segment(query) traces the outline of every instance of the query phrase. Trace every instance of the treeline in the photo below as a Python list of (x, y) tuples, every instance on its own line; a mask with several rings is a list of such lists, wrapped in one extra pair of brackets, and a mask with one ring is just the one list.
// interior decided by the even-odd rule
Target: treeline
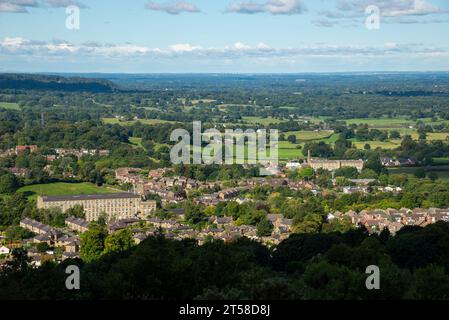
[(25, 90), (65, 91), (68, 92), (80, 91), (97, 92), (111, 92), (114, 90), (114, 86), (110, 81), (104, 80), (75, 77), (68, 77), (47, 75), (31, 74), (0, 74), (0, 89)]
[[(67, 260), (59, 265), (49, 262), (37, 269), (28, 266), (26, 254), (20, 250), (14, 250), (14, 259), (3, 268), (0, 274), (0, 299), (71, 299), (75, 300), (100, 299), (146, 299), (161, 300), (184, 299), (287, 299), (349, 299), (353, 300), (449, 299), (449, 254), (447, 250), (449, 243), (449, 224), (440, 222), (423, 228), (407, 226), (393, 237), (386, 230), (379, 235), (369, 236), (365, 229), (359, 229), (344, 233), (314, 234), (294, 234), (274, 248), (270, 249), (256, 242), (243, 239), (227, 244), (220, 241), (210, 241), (199, 247), (195, 240), (174, 241), (158, 236), (147, 239), (139, 245), (122, 251), (111, 239), (103, 254), (89, 262), (78, 260)], [(65, 286), (65, 267), (76, 264), (80, 267), (81, 277), (80, 290), (68, 291)], [(380, 271), (380, 290), (368, 290), (365, 283), (367, 278), (366, 269), (370, 265), (378, 266)]]
[(436, 117), (443, 119), (449, 119), (448, 86), (449, 80), (446, 73), (411, 74), (399, 74), (371, 75), (343, 74), (327, 75), (263, 75), (259, 76), (239, 75), (157, 75), (129, 76), (125, 75), (97, 76), (101, 79), (39, 75), (17, 74), (0, 74), (0, 101), (13, 102), (28, 106), (50, 108), (60, 105), (67, 107), (89, 106), (93, 109), (109, 107), (109, 116), (116, 114), (131, 118), (136, 117), (143, 119), (160, 119), (172, 121), (189, 122), (193, 120), (234, 123), (238, 122), (245, 116), (272, 117), (285, 120), (292, 117), (317, 116), (325, 116), (341, 120), (353, 118), (406, 117), (414, 120)]

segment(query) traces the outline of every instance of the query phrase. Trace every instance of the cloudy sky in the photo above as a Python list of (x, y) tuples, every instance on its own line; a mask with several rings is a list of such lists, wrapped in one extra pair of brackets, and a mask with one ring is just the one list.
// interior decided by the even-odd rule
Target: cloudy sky
[[(402, 71), (449, 70), (449, 0), (197, 0), (0, 0), (0, 71), (41, 72), (123, 72), (133, 73), (188, 72), (217, 72), (236, 73), (376, 71)], [(79, 29), (76, 28), (76, 17), (67, 12), (68, 5), (79, 8)]]

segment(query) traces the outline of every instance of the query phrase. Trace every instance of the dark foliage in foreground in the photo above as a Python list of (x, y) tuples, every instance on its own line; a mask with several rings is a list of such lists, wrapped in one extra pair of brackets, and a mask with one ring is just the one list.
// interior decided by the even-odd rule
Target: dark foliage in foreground
[[(405, 228), (393, 238), (386, 232), (371, 237), (362, 229), (342, 234), (295, 234), (272, 250), (250, 240), (242, 239), (231, 244), (211, 242), (199, 247), (192, 239), (179, 242), (159, 237), (150, 238), (128, 251), (106, 256), (97, 261), (88, 264), (78, 260), (66, 261), (59, 265), (48, 263), (37, 269), (28, 268), (24, 252), (15, 251), (16, 259), (5, 267), (0, 277), (0, 299), (246, 299), (449, 299), (449, 223), (440, 222), (423, 228)], [(78, 264), (81, 269), (81, 290), (75, 292), (65, 289), (65, 267), (70, 264)], [(368, 275), (364, 272), (369, 265), (379, 265), (381, 273), (381, 290), (368, 291), (364, 285)]]

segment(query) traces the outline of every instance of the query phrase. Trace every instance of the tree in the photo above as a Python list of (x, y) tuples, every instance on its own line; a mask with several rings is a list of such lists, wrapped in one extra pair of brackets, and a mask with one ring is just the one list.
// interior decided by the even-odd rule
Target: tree
[(314, 175), (314, 172), (312, 168), (310, 167), (305, 167), (298, 170), (297, 169), (296, 175), (299, 179), (308, 180), (312, 179)]
[(437, 173), (432, 171), (432, 173), (431, 171), (428, 175), (428, 178), (434, 182), (435, 181), (439, 178), (438, 174)]
[(424, 168), (420, 168), (416, 169), (414, 173), (415, 177), (416, 177), (420, 179), (424, 179), (426, 176), (426, 172)]
[(345, 152), (350, 148), (351, 148), (352, 144), (351, 141), (346, 140), (341, 134), (340, 136), (336, 142), (335, 141), (334, 148), (335, 156), (339, 158), (345, 157), (344, 156)]
[(390, 139), (400, 139), (401, 137), (400, 132), (396, 130), (394, 130), (390, 132)]
[(34, 234), (31, 232), (19, 226), (11, 226), (6, 229), (5, 234), (7, 240), (11, 241), (15, 241), (22, 240), (27, 238), (31, 238)]
[(427, 133), (425, 132), (421, 132), (419, 135), (419, 140), (426, 140), (427, 138)]
[(50, 248), (50, 246), (45, 242), (41, 242), (43, 243), (39, 243), (36, 245), (36, 249), (40, 252), (43, 253), (49, 250)]
[(0, 194), (11, 194), (15, 192), (18, 188), (20, 184), (16, 176), (10, 173), (5, 173), (7, 174), (2, 174), (0, 177)]
[(133, 244), (132, 236), (132, 232), (128, 229), (124, 229), (112, 234), (108, 235), (105, 240), (104, 247), (104, 252), (105, 254), (114, 252), (118, 252), (127, 250), (131, 248)]
[(287, 139), (287, 141), (293, 144), (296, 144), (297, 143), (297, 139), (296, 135), (289, 135)]
[(359, 174), (357, 169), (352, 167), (344, 167), (337, 169), (335, 172), (335, 176), (338, 177), (344, 177), (350, 179), (355, 179), (357, 178)]
[(401, 201), (401, 205), (404, 207), (409, 208), (418, 208), (421, 206), (423, 199), (423, 195), (417, 192), (408, 192), (402, 197)]
[(81, 243), (80, 256), (84, 261), (89, 262), (96, 260), (103, 254), (104, 248), (104, 243), (107, 236), (107, 232), (105, 228), (94, 223), (89, 230), (80, 236)]
[(267, 219), (262, 219), (257, 225), (257, 236), (262, 237), (271, 235), (273, 230), (273, 224)]
[(383, 168), (382, 164), (378, 155), (373, 155), (369, 157), (368, 158), (364, 166), (364, 168), (373, 170), (375, 172), (378, 174), (379, 174), (382, 172)]
[(76, 205), (70, 208), (65, 212), (66, 216), (85, 219), (85, 214), (84, 209), (82, 205)]

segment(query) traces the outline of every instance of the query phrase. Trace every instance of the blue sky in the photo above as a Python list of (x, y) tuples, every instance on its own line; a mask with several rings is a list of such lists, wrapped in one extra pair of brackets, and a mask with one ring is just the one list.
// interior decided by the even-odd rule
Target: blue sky
[[(383, 71), (423, 71), (432, 70), (447, 71), (449, 67), (449, 2), (444, 0), (190, 0), (13, 0), (0, 0), (0, 71), (37, 72), (126, 72), (130, 73), (191, 72), (215, 72), (236, 73)], [(66, 28), (66, 8), (69, 4), (80, 7), (80, 22), (78, 31)], [(370, 10), (378, 10), (379, 28), (366, 28), (367, 17), (377, 11), (365, 12), (366, 8), (375, 5)]]

